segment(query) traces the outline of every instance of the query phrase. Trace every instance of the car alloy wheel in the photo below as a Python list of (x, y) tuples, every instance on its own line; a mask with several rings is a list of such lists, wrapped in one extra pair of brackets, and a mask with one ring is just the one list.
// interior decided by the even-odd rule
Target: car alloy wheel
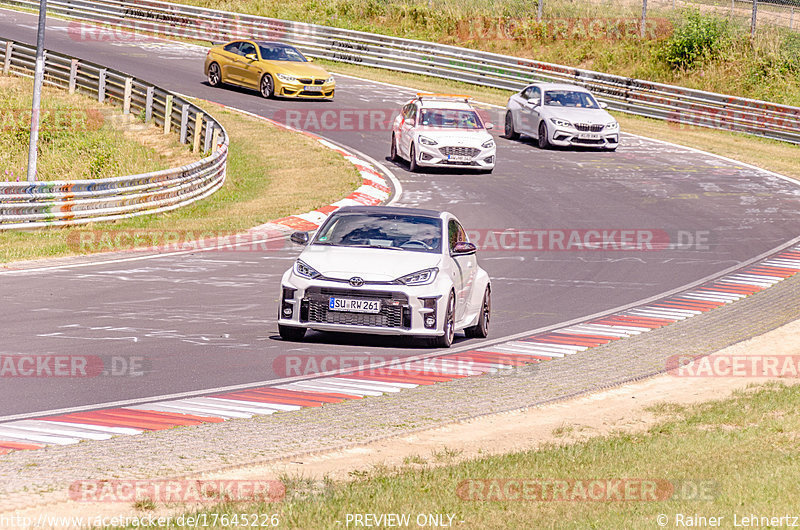
[(545, 149), (549, 148), (550, 144), (549, 140), (548, 135), (547, 127), (544, 121), (541, 121), (538, 130), (538, 145), (540, 149)]
[(443, 321), (443, 335), (436, 337), (433, 341), (434, 346), (440, 348), (448, 348), (453, 344), (455, 329), (455, 299), (453, 294), (451, 291), (448, 301), (447, 307)]
[(221, 73), (219, 65), (217, 63), (213, 63), (209, 66), (208, 73), (208, 81), (210, 86), (215, 87), (219, 86), (221, 83)]
[(417, 172), (419, 168), (416, 159), (415, 147), (412, 142), (410, 149), (409, 164), (409, 172)]
[(396, 139), (394, 134), (392, 134), (390, 152), (390, 159), (392, 162), (396, 162), (400, 159), (399, 158), (397, 154)]
[(491, 308), (491, 293), (490, 288), (488, 285), (484, 294), (480, 316), (476, 325), (465, 329), (466, 336), (472, 338), (484, 338), (488, 336)]
[(507, 111), (505, 118), (505, 137), (508, 139), (515, 140), (519, 138), (519, 133), (515, 132), (513, 121), (513, 117), (511, 111)]
[(261, 78), (260, 89), (261, 94), (264, 98), (268, 98), (272, 97), (273, 93), (274, 86), (272, 77), (268, 74), (266, 74)]

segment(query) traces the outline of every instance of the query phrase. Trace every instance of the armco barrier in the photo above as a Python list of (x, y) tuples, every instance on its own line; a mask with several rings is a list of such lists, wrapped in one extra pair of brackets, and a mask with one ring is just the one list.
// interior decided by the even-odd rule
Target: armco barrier
[[(180, 134), (182, 143), (192, 143), (194, 150), (211, 154), (197, 162), (177, 168), (143, 174), (102, 179), (64, 181), (0, 182), (0, 230), (72, 225), (159, 213), (184, 206), (211, 195), (223, 185), (226, 175), (228, 137), (222, 125), (194, 105), (156, 86), (103, 66), (49, 51), (46, 54), (45, 83), (73, 91), (77, 90), (97, 97), (99, 101), (109, 101), (120, 104), (125, 114), (144, 112), (146, 121), (153, 121), (167, 132), (174, 130)], [(3, 75), (33, 76), (36, 48), (0, 39), (0, 64)]]
[[(425, 75), (507, 90), (518, 90), (533, 80), (563, 81), (584, 86), (592, 90), (614, 110), (685, 124), (742, 132), (800, 144), (800, 108), (662, 84), (464, 48), (343, 29), (149, 0), (48, 0), (48, 10), (60, 15), (133, 30), (142, 34), (150, 33), (216, 42), (243, 37), (286, 40), (296, 45), (309, 56), (391, 70)], [(38, 10), (39, 0), (0, 0), (0, 4)]]

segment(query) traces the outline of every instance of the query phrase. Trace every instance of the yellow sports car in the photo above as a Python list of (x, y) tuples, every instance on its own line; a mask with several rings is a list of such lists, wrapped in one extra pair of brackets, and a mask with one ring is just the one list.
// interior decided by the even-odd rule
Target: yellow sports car
[(205, 62), (205, 70), (209, 84), (213, 87), (226, 83), (259, 90), (266, 99), (275, 96), (332, 100), (334, 96), (335, 82), (333, 77), (322, 67), (315, 65), (294, 47), (282, 43), (245, 40), (238, 40), (212, 47), (208, 53)]

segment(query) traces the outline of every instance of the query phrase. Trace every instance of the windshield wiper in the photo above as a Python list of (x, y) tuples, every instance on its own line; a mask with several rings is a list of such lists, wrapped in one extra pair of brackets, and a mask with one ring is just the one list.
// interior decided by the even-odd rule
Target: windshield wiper
[(340, 246), (360, 248), (370, 248), (387, 249), (404, 251), (405, 249), (395, 246), (383, 246), (363, 244), (358, 244), (356, 245), (340, 245)]

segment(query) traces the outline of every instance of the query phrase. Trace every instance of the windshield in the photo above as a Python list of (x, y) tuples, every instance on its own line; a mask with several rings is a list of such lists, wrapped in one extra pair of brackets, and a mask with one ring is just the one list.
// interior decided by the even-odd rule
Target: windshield
[(442, 226), (441, 219), (410, 215), (386, 214), (345, 213), (332, 216), (319, 230), (312, 244), (319, 245), (382, 248), (435, 253), (442, 252)]
[(287, 45), (259, 45), (261, 56), (263, 60), (285, 61), (298, 62), (307, 62), (307, 59), (296, 49)]
[(599, 106), (592, 96), (592, 95), (586, 92), (565, 90), (551, 90), (544, 93), (544, 104), (548, 106), (558, 106), (580, 108), (599, 108)]
[(442, 128), (481, 129), (483, 125), (476, 111), (470, 110), (438, 109), (429, 109), (423, 108), (420, 112), (420, 124), (424, 126)]

